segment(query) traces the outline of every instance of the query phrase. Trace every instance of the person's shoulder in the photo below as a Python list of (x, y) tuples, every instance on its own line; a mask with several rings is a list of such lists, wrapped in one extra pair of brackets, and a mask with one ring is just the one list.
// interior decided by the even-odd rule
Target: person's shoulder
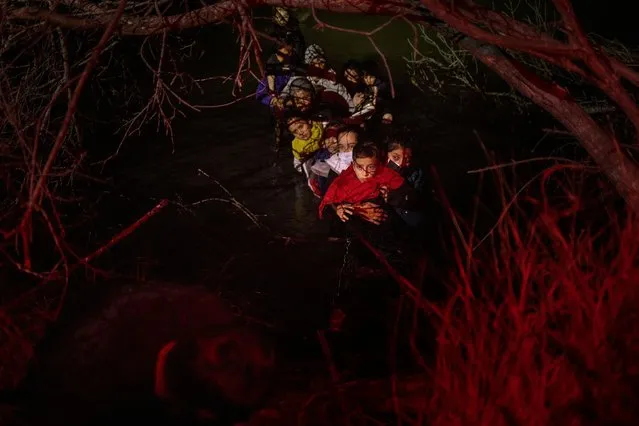
[(334, 182), (338, 182), (342, 183), (347, 182), (355, 178), (355, 176), (352, 164), (351, 164), (344, 170), (335, 178)]
[(398, 172), (389, 167), (385, 166), (383, 166), (379, 175), (380, 178), (385, 180), (396, 179), (398, 178), (403, 179), (402, 175)]

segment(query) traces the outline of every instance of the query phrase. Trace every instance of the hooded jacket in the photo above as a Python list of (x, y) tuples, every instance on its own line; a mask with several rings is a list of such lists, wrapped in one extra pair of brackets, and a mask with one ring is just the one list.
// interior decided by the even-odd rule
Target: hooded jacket
[(292, 142), (292, 149), (294, 157), (299, 160), (302, 161), (320, 149), (322, 140), (323, 126), (317, 122), (312, 122), (311, 135), (308, 139), (302, 139), (295, 137)]
[(400, 189), (405, 183), (404, 179), (396, 172), (380, 164), (378, 169), (374, 176), (362, 182), (357, 178), (352, 163), (348, 168), (341, 173), (332, 183), (328, 189), (321, 202), (319, 208), (319, 217), (323, 219), (323, 211), (327, 205), (347, 203), (356, 204), (377, 199), (380, 195), (380, 187), (385, 186), (391, 191)]

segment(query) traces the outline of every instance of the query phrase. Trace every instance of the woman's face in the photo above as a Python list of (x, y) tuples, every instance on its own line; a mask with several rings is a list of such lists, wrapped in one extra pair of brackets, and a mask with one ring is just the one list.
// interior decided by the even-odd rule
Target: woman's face
[(352, 83), (358, 83), (360, 79), (360, 75), (357, 69), (353, 68), (347, 68), (344, 72), (344, 76), (346, 80)]
[(306, 90), (302, 89), (294, 89), (292, 92), (293, 100), (295, 107), (301, 111), (306, 111), (310, 109), (312, 104), (312, 96), (310, 92)]
[(379, 166), (379, 159), (372, 157), (361, 158), (353, 159), (353, 168), (357, 178), (362, 182), (363, 182), (373, 177), (376, 173)]
[(298, 118), (293, 120), (289, 121), (288, 128), (291, 133), (297, 138), (304, 140), (308, 140), (311, 136), (311, 131), (312, 127), (310, 122)]
[(338, 144), (339, 152), (343, 153), (348, 152), (352, 152), (353, 148), (357, 143), (357, 133), (353, 132), (340, 133), (338, 140)]

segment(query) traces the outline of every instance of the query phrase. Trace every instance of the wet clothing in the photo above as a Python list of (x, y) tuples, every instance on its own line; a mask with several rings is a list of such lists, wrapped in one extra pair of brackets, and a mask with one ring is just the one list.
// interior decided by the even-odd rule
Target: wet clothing
[(279, 60), (276, 53), (272, 53), (267, 59), (265, 63), (265, 68), (264, 70), (266, 75), (280, 75), (284, 74), (289, 75), (292, 73), (293, 66), (290, 60), (285, 60), (282, 62)]
[(389, 161), (386, 166), (396, 171), (416, 190), (421, 192), (424, 186), (424, 174), (422, 169), (416, 166), (401, 167), (392, 161)]
[(355, 109), (354, 103), (352, 98), (344, 86), (340, 84), (325, 78), (308, 77), (308, 79), (313, 85), (315, 90), (318, 94), (317, 98), (317, 102), (333, 110), (335, 116), (342, 117), (348, 117)]
[(361, 119), (365, 121), (369, 118), (376, 112), (376, 108), (374, 103), (370, 100), (366, 100), (358, 105), (355, 109), (353, 113), (349, 118), (353, 120)]
[(331, 156), (330, 152), (326, 148), (322, 148), (315, 153), (313, 157), (313, 164), (311, 168), (312, 172), (316, 175), (322, 177), (327, 177), (331, 170), (326, 161)]
[(292, 101), (293, 95), (293, 90), (302, 90), (309, 91), (314, 97), (315, 92), (313, 84), (310, 82), (306, 76), (292, 76), (287, 82), (281, 92), (281, 95), (285, 102)]
[(280, 94), (287, 84), (291, 76), (282, 74), (282, 75), (274, 75), (275, 83), (275, 92), (272, 94), (268, 87), (268, 77), (266, 77), (259, 82), (256, 94), (256, 99), (261, 103), (267, 106), (272, 107), (271, 102), (274, 95)]
[(317, 108), (319, 111), (323, 111), (323, 115), (329, 120), (334, 120), (346, 118), (350, 115), (350, 109), (349, 105), (344, 98), (337, 93), (329, 90), (325, 90), (320, 93), (317, 98)]
[(320, 78), (328, 80), (335, 83), (339, 83), (336, 74), (334, 70), (329, 68), (322, 68), (311, 65), (307, 67), (306, 71), (306, 75), (310, 78)]
[[(417, 166), (400, 167), (392, 161), (388, 161), (387, 167), (391, 168), (399, 173), (414, 190), (421, 194), (424, 186), (424, 177), (423, 170)], [(396, 211), (399, 216), (403, 219), (405, 223), (411, 227), (417, 227), (424, 221), (424, 215), (419, 209), (413, 209), (397, 208)]]
[(352, 96), (357, 92), (360, 87), (360, 83), (358, 82), (353, 82), (347, 79), (346, 77), (342, 76), (338, 76), (336, 81), (343, 85), (351, 96)]
[(327, 79), (322, 79), (313, 77), (299, 76), (292, 76), (282, 91), (281, 96), (285, 103), (291, 108), (293, 108), (293, 94), (294, 90), (303, 90), (308, 91), (312, 94), (313, 102), (312, 111), (306, 112), (312, 115), (317, 115), (317, 120), (324, 121), (328, 121), (336, 118), (347, 117), (354, 107), (352, 99), (344, 87)]
[(394, 193), (406, 186), (403, 178), (395, 171), (381, 165), (374, 176), (362, 182), (357, 178), (352, 164), (332, 182), (320, 204), (319, 211), (320, 218), (322, 218), (324, 210), (328, 205), (347, 203), (356, 204), (377, 199), (380, 195), (380, 187), (385, 186), (389, 188), (388, 203), (392, 205), (401, 203), (403, 194), (399, 194), (395, 195)]
[[(295, 76), (305, 73), (305, 70), (298, 67), (294, 59), (290, 59), (281, 63), (277, 58), (277, 56), (274, 52), (267, 60), (265, 66), (265, 76), (259, 84), (256, 93), (256, 99), (265, 105), (270, 106), (273, 95), (281, 95), (287, 87), (290, 80)], [(270, 90), (268, 82), (270, 78), (274, 79), (274, 90)]]
[(377, 102), (382, 101), (382, 102), (387, 100), (390, 99), (390, 86), (383, 80), (378, 77), (375, 81), (374, 86), (376, 88), (377, 96)]
[(308, 139), (302, 139), (295, 137), (292, 142), (292, 150), (295, 159), (302, 161), (309, 158), (313, 154), (320, 149), (322, 140), (323, 126), (317, 122), (312, 122), (311, 135)]
[(302, 32), (299, 26), (299, 22), (293, 16), (288, 16), (284, 25), (279, 25), (276, 23), (269, 27), (266, 32), (280, 43), (286, 43), (292, 45), (296, 59), (301, 62), (306, 49), (306, 43)]

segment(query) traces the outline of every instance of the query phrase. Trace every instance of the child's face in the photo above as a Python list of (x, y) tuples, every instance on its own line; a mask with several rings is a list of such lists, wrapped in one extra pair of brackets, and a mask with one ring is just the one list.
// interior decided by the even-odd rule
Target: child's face
[(360, 78), (360, 74), (359, 73), (356, 69), (352, 68), (349, 68), (344, 71), (344, 76), (346, 80), (352, 83), (358, 83)]
[(324, 144), (327, 149), (332, 153), (338, 152), (340, 150), (339, 149), (337, 141), (337, 137), (333, 136), (325, 138), (324, 140)]
[(376, 173), (379, 166), (379, 162), (377, 158), (371, 157), (361, 158), (353, 159), (353, 168), (357, 178), (362, 182), (363, 182), (373, 177)]
[(311, 136), (311, 131), (312, 127), (310, 122), (308, 121), (296, 118), (289, 121), (288, 128), (291, 133), (297, 138), (304, 140), (308, 140)]
[(312, 97), (310, 92), (306, 90), (301, 89), (293, 90), (292, 94), (295, 107), (301, 111), (305, 111), (309, 110), (312, 104)]
[(388, 159), (389, 163), (391, 161), (397, 165), (398, 167), (402, 167), (402, 166), (404, 162), (404, 148), (402, 147), (398, 147), (388, 153)]
[(396, 164), (398, 168), (405, 167), (409, 167), (412, 155), (412, 149), (404, 147), (398, 147), (388, 153), (388, 162), (392, 162)]
[(343, 153), (348, 152), (352, 152), (353, 148), (357, 143), (357, 134), (354, 132), (347, 132), (339, 135), (338, 144), (339, 152)]
[(325, 69), (326, 67), (326, 59), (322, 57), (315, 57), (310, 63), (310, 65), (320, 69)]
[(375, 85), (376, 77), (373, 75), (369, 74), (365, 74), (363, 77), (363, 79), (364, 83), (368, 86), (372, 86)]

